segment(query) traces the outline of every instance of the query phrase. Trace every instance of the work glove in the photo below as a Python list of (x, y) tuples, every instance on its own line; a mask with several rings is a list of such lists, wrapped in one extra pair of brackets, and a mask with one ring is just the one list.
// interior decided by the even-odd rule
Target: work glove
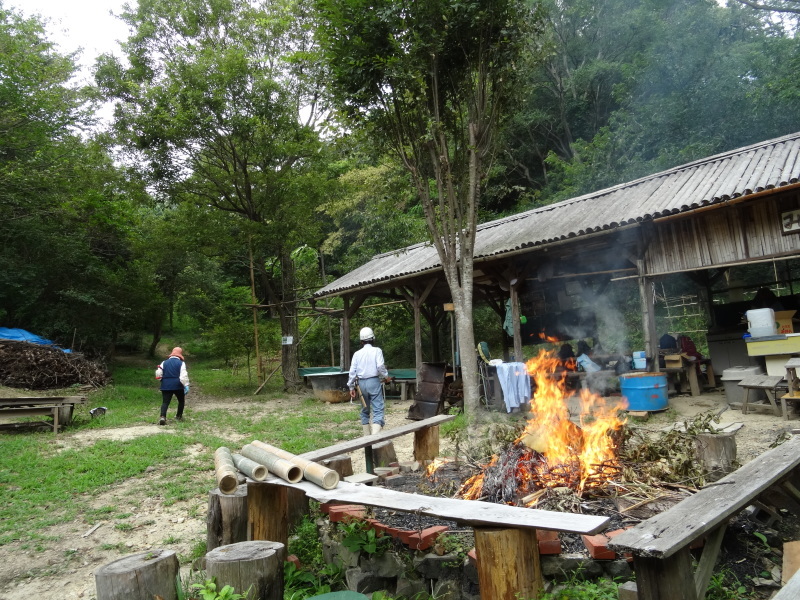
[(184, 388), (184, 393), (185, 395), (189, 393), (189, 385), (185, 385)]

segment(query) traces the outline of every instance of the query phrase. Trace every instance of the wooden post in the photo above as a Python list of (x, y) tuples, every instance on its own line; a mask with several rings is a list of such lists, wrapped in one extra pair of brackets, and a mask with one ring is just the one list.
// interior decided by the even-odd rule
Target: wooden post
[(248, 481), (247, 485), (248, 507), (248, 537), (249, 541), (266, 540), (288, 545), (288, 526), (289, 520), (287, 487), (280, 485), (260, 482)]
[(209, 502), (207, 514), (207, 539), (206, 550), (210, 551), (220, 546), (247, 541), (248, 525), (247, 485), (240, 485), (233, 494), (224, 494), (217, 488), (209, 492)]
[(691, 555), (688, 546), (681, 549), (675, 554), (667, 558), (648, 558), (634, 555), (634, 564), (639, 600), (698, 600), (693, 571)]
[(413, 455), (415, 460), (421, 462), (434, 459), (439, 456), (440, 447), (439, 442), (439, 426), (437, 425), (420, 430), (414, 432), (414, 446)]
[(340, 343), (340, 363), (342, 371), (348, 371), (350, 367), (351, 356), (350, 347), (350, 298), (344, 295), (343, 300), (344, 305), (341, 322)]
[(118, 559), (99, 568), (95, 573), (97, 600), (151, 600), (158, 596), (166, 600), (177, 600), (176, 580), (179, 570), (179, 564), (175, 550), (151, 550)]
[(352, 458), (347, 454), (342, 454), (322, 461), (322, 464), (328, 468), (337, 472), (342, 479), (353, 474)]
[(227, 585), (234, 587), (234, 592), (247, 595), (248, 600), (283, 600), (283, 564), (286, 557), (286, 545), (270, 541), (248, 541), (217, 548), (206, 555), (206, 570), (209, 577), (216, 577), (218, 590)]
[(305, 516), (310, 514), (309, 498), (302, 489), (287, 488), (288, 518), (288, 528), (291, 530), (301, 522)]
[(481, 600), (516, 600), (520, 598), (537, 598), (543, 589), (543, 580), (541, 572), (537, 538), (535, 529), (505, 529), (474, 527), (477, 561), (477, 567)]
[(509, 285), (512, 314), (513, 339), (514, 355), (514, 362), (523, 362), (520, 313), (518, 288), (519, 286), (519, 280), (512, 280)]
[(640, 275), (638, 279), (645, 347), (646, 354), (648, 362), (647, 367), (650, 372), (660, 372), (658, 348), (658, 340), (655, 321), (655, 312), (652, 283), (652, 278), (644, 276), (645, 268), (643, 259), (637, 259), (637, 268)]
[(393, 463), (397, 463), (397, 457), (392, 440), (383, 441), (372, 446), (373, 465), (379, 467), (386, 467)]

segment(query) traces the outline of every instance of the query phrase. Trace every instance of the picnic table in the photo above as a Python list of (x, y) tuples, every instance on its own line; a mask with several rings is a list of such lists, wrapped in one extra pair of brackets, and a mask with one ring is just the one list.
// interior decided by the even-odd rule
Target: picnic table
[[(53, 397), (34, 397), (0, 398), (0, 415), (18, 417), (35, 416), (42, 415), (52, 417), (53, 432), (58, 433), (60, 426), (70, 423), (75, 404), (86, 404), (86, 396), (55, 396)], [(12, 428), (20, 425), (12, 423), (0, 424), (0, 428)]]

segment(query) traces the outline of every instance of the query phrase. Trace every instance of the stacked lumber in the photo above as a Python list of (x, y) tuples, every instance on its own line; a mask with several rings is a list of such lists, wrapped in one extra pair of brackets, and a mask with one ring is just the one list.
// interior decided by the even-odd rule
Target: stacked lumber
[(54, 389), (67, 387), (77, 384), (99, 387), (103, 386), (108, 382), (109, 376), (101, 366), (80, 356), (64, 352), (57, 348), (25, 342), (8, 340), (0, 340), (0, 384), (9, 387), (32, 389)]

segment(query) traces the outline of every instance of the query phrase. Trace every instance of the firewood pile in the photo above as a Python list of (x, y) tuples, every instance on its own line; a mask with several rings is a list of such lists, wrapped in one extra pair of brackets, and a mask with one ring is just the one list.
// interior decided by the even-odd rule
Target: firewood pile
[(18, 341), (0, 340), (0, 384), (9, 387), (32, 389), (52, 389), (68, 387), (76, 384), (100, 387), (107, 383), (109, 376), (101, 366), (82, 357), (52, 347)]

